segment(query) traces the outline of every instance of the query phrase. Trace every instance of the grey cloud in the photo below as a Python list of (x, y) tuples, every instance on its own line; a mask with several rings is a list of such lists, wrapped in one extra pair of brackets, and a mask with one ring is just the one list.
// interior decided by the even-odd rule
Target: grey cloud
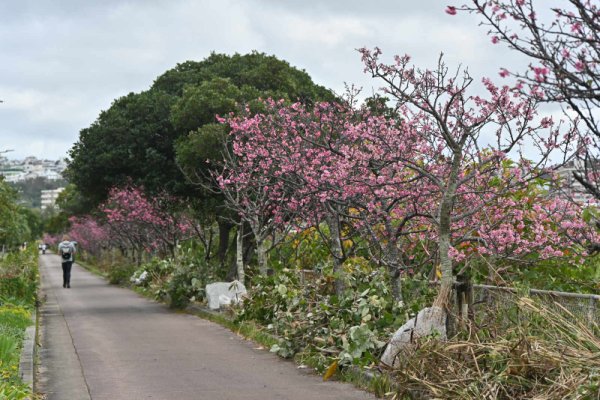
[(411, 53), (418, 65), (431, 66), (440, 51), (446, 52), (448, 61), (455, 66), (462, 62), (478, 76), (497, 74), (500, 61), (512, 63), (512, 54), (491, 45), (474, 18), (467, 16), (448, 17), (444, 12), (444, 5), (435, 0), (417, 2), (338, 0), (319, 1), (267, 0), (182, 0), (92, 1), (70, 0), (22, 0), (0, 2), (0, 98), (6, 101), (0, 105), (0, 148), (15, 148), (14, 158), (31, 154), (41, 157), (59, 158), (65, 156), (65, 149), (77, 140), (79, 130), (91, 124), (102, 109), (107, 109), (116, 97), (148, 88), (156, 77), (179, 62), (204, 59), (213, 51), (228, 53), (245, 53), (255, 49), (279, 57), (306, 71), (320, 84), (342, 91), (344, 82), (357, 83), (368, 94), (380, 85), (363, 74), (359, 56), (355, 49), (364, 45), (381, 47), (388, 58), (397, 53)]

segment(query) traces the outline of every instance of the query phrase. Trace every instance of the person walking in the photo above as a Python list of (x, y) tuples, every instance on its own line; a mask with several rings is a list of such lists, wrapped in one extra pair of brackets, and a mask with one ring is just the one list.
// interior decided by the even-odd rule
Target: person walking
[(76, 248), (67, 235), (65, 235), (62, 242), (58, 246), (58, 252), (61, 257), (62, 262), (63, 278), (63, 288), (70, 288), (71, 269), (74, 261), (74, 253), (76, 252)]

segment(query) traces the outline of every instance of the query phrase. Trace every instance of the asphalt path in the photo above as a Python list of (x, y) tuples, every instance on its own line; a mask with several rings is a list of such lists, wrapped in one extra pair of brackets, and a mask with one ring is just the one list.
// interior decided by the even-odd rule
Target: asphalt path
[(318, 377), (299, 369), (291, 362), (283, 360), (247, 340), (216, 324), (188, 314), (173, 312), (163, 305), (146, 299), (130, 290), (109, 285), (105, 281), (74, 264), (70, 289), (63, 288), (60, 258), (52, 253), (40, 256), (42, 291), (45, 300), (41, 308), (40, 355), (36, 391), (45, 394), (47, 400), (126, 400), (146, 399), (165, 400), (206, 399), (222, 400), (283, 399), (293, 400), (328, 399), (373, 399), (374, 397), (349, 385), (336, 382), (324, 382)]

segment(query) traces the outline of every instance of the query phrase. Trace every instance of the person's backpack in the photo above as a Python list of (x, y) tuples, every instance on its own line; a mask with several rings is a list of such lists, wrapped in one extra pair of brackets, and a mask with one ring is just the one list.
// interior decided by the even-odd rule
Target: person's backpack
[(71, 257), (71, 248), (69, 247), (62, 247), (61, 250), (62, 259), (65, 260), (69, 260)]

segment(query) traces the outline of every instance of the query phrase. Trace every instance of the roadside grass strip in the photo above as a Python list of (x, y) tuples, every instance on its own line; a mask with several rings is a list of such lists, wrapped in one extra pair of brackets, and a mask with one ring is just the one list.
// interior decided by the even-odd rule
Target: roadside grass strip
[(38, 281), (37, 264), (37, 252), (29, 251), (20, 253), (10, 254), (0, 260), (0, 399), (13, 400), (32, 399), (31, 388), (20, 379), (19, 366), (25, 331), (32, 323), (32, 311), (35, 307)]

